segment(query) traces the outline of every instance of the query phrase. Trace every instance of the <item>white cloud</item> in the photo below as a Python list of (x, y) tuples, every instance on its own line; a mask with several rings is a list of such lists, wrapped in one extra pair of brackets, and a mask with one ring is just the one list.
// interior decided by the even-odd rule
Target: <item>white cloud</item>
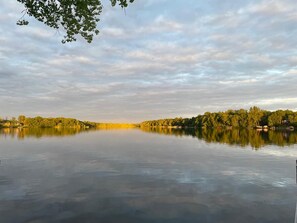
[(294, 98), (272, 98), (259, 100), (255, 102), (254, 103), (254, 104), (261, 105), (272, 105), (276, 104), (281, 103), (284, 105), (288, 104), (292, 104), (297, 103), (297, 96), (296, 98), (292, 97)]
[(102, 30), (90, 45), (79, 38), (78, 42), (65, 45), (59, 43), (63, 36), (32, 19), (29, 27), (19, 27), (15, 25), (22, 7), (9, 1), (0, 2), (0, 30), (2, 34), (0, 38), (0, 100), (1, 115), (36, 114), (54, 114), (52, 107), (56, 108), (56, 114), (86, 119), (99, 120), (114, 120), (137, 121), (154, 118), (196, 115), (208, 110), (215, 111), (257, 105), (266, 109), (295, 108), (297, 91), (295, 84), (297, 80), (296, 66), (297, 42), (296, 4), (294, 0), (254, 1), (238, 1), (234, 2), (222, 1), (218, 4), (215, 0), (209, 2), (192, 0), (187, 5), (182, 0), (171, 2), (163, 1), (137, 1), (128, 8), (126, 15), (119, 9), (106, 6), (100, 25)]
[(274, 16), (279, 13), (284, 13), (292, 11), (292, 8), (294, 8), (294, 5), (289, 2), (291, 1), (284, 1), (270, 0), (268, 1), (260, 1), (256, 3), (252, 4), (244, 10), (242, 11), (246, 11), (250, 13), (257, 13), (261, 15), (265, 15)]

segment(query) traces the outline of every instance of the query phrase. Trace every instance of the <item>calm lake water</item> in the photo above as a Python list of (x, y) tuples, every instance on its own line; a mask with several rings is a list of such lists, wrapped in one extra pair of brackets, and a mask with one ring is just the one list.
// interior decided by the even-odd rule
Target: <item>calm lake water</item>
[(13, 131), (6, 129), (1, 129), (0, 137), (0, 223), (41, 223), (45, 222), (80, 223), (112, 223), (116, 222), (139, 223), (146, 222), (171, 223), (211, 223), (215, 222), (240, 223), (285, 223), (294, 222), (297, 196), (296, 181), (297, 138), (296, 133), (282, 132), (232, 131), (204, 131), (148, 130), (131, 129), (125, 130), (104, 130), (80, 132), (76, 130), (60, 130), (54, 129)]

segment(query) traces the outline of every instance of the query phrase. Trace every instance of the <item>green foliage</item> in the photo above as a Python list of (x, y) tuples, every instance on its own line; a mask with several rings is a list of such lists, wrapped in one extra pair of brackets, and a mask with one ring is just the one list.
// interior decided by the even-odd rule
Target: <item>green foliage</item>
[(76, 119), (70, 118), (59, 117), (55, 118), (46, 118), (39, 116), (31, 118), (32, 117), (26, 117), (23, 115), (19, 115), (18, 120), (15, 118), (10, 119), (12, 120), (0, 120), (0, 127), (11, 128), (21, 127), (33, 129), (31, 128), (53, 128), (62, 129), (66, 128), (83, 129), (105, 129), (126, 128), (132, 128), (139, 127), (135, 124), (123, 123), (100, 123), (85, 121), (81, 121)]
[(23, 126), (25, 122), (26, 118), (24, 115), (20, 115), (18, 118), (18, 120), (19, 124)]
[(20, 127), (57, 128), (81, 128), (85, 129), (90, 128), (104, 129), (117, 128), (132, 128), (136, 127), (147, 128), (171, 128), (175, 129), (188, 128), (214, 128), (219, 129), (242, 128), (255, 128), (261, 126), (261, 128), (265, 126), (283, 128), (288, 128), (292, 126), (297, 128), (297, 112), (286, 110), (278, 110), (273, 112), (262, 110), (257, 107), (253, 107), (248, 110), (241, 109), (239, 110), (228, 110), (224, 112), (206, 112), (202, 115), (190, 118), (184, 118), (178, 117), (174, 118), (145, 121), (139, 124), (119, 123), (99, 123), (86, 121), (82, 121), (71, 118), (57, 117), (59, 118), (45, 118), (38, 116), (33, 118), (25, 117), (24, 115), (20, 115), (17, 120), (15, 117), (10, 120), (6, 119), (0, 119), (0, 127), (10, 127), (8, 128)]
[[(92, 42), (94, 35), (98, 35), (99, 31), (97, 28), (97, 24), (100, 20), (99, 17), (102, 11), (102, 5), (100, 0), (16, 0), (23, 4), (25, 8), (24, 12), (28, 15), (33, 17), (37, 20), (52, 28), (57, 29), (63, 28), (67, 33), (61, 43), (76, 41), (76, 35), (82, 36), (88, 43)], [(117, 3), (123, 8), (127, 7), (129, 2), (131, 3), (135, 0), (110, 0), (112, 6), (115, 6)], [(27, 25), (30, 23), (22, 17), (22, 18), (17, 21), (17, 25)]]
[(271, 126), (278, 126), (282, 124), (282, 121), (284, 117), (284, 112), (280, 110), (277, 111), (271, 114), (268, 118), (268, 125)]
[(118, 4), (123, 8), (128, 6), (128, 2), (132, 3), (135, 1), (133, 0), (109, 0), (111, 1), (111, 5), (114, 6), (115, 6), (118, 1)]
[(249, 109), (248, 118), (248, 126), (250, 127), (254, 127), (259, 126), (259, 123), (263, 115), (263, 111), (259, 108), (255, 106)]
[(254, 106), (247, 110), (242, 109), (238, 110), (228, 110), (224, 112), (206, 112), (202, 115), (198, 115), (197, 117), (187, 118), (164, 119), (148, 121), (141, 122), (141, 127), (146, 128), (156, 127), (183, 128), (185, 127), (196, 128), (255, 128), (260, 125), (263, 126), (269, 125), (270, 127), (275, 126), (287, 127), (290, 126), (297, 126), (297, 113), (289, 110), (279, 110), (274, 112), (266, 111)]
[(90, 126), (89, 125), (81, 121), (75, 119), (69, 118), (43, 118), (39, 116), (38, 116), (34, 118), (26, 118), (24, 123), (26, 127), (28, 127), (33, 128), (31, 127), (38, 128), (54, 128), (52, 127), (61, 128), (87, 128)]

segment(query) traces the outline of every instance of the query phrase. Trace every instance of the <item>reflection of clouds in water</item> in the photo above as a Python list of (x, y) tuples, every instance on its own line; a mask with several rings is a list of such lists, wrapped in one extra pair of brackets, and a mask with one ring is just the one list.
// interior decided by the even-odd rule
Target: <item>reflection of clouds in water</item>
[(271, 172), (267, 173), (256, 172), (239, 168), (239, 170), (237, 171), (231, 170), (227, 170), (221, 171), (221, 175), (234, 178), (234, 182), (238, 182), (236, 183), (240, 185), (250, 184), (257, 185), (263, 187), (269, 187), (269, 185), (273, 187), (283, 187), (294, 186), (296, 181), (292, 178), (285, 178), (283, 177), (279, 178), (279, 175), (275, 175), (275, 174)]
[(20, 200), (26, 197), (27, 194), (26, 191), (29, 188), (21, 187), (17, 188), (19, 187), (14, 186), (14, 187), (4, 191), (0, 193), (0, 200), (11, 201), (16, 200), (14, 201)]
[(229, 176), (235, 175), (238, 174), (234, 171), (228, 170), (223, 171), (221, 173), (222, 175)]
[(192, 173), (188, 172), (185, 172), (181, 173), (177, 176), (176, 181), (181, 184), (194, 184), (205, 185), (207, 184), (209, 179), (201, 176), (199, 175), (193, 175)]
[[(93, 217), (100, 222), (198, 222), (218, 222), (219, 218), (229, 223), (262, 222), (290, 222), (292, 212), (291, 207), (295, 205), (295, 176), (291, 177), (291, 173), (287, 171), (290, 167), (289, 161), (295, 160), (286, 156), (271, 156), (264, 153), (241, 149), (234, 146), (231, 150), (229, 145), (215, 144), (209, 144), (189, 138), (171, 138), (145, 134), (138, 131), (124, 132), (92, 132), (71, 137), (36, 140), (13, 141), (7, 140), (0, 141), (1, 156), (12, 159), (4, 159), (0, 173), (8, 179), (4, 179), (1, 187), (9, 199), (16, 199), (10, 194), (15, 193), (18, 200), (12, 200), (18, 204), (18, 213), (26, 214), (30, 217), (37, 212), (36, 222), (39, 216), (52, 216), (58, 222), (63, 218), (75, 223), (75, 219), (84, 216)], [(0, 211), (0, 215), (5, 221), (13, 216), (17, 218), (14, 206), (8, 206), (3, 202)], [(80, 222), (93, 222), (83, 218)], [(265, 150), (274, 150), (269, 145)], [(291, 149), (278, 149), (283, 152)], [(39, 202), (30, 202), (32, 198)], [(23, 222), (20, 218), (14, 222)], [(122, 219), (116, 219), (119, 214)]]
[(164, 171), (165, 170), (160, 169), (150, 168), (143, 168), (140, 170), (140, 174), (143, 175), (152, 176), (159, 175), (163, 175)]
[(284, 178), (282, 179), (281, 179), (278, 181), (273, 182), (272, 185), (275, 187), (282, 187), (284, 188), (293, 183), (295, 182), (291, 179), (289, 178)]
[(188, 173), (183, 173), (177, 180), (178, 183), (183, 183), (181, 184), (188, 183), (195, 183), (195, 179)]
[(296, 157), (297, 160), (297, 147), (295, 144), (294, 146), (280, 149), (278, 146), (277, 148), (265, 149), (257, 152), (264, 154), (271, 155), (271, 156), (284, 157)]

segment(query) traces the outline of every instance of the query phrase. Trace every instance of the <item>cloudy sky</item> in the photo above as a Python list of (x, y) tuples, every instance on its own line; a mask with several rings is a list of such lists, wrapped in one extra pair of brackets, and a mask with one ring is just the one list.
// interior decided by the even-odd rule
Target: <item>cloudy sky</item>
[(23, 115), (29, 116), (62, 116), (95, 121), (131, 122), (177, 116), (190, 117), (209, 111), (220, 111), (228, 109), (248, 108), (255, 105), (267, 110), (286, 109), (297, 110), (297, 0), (186, 0), (137, 0), (125, 12), (118, 7), (112, 8), (107, 0), (103, 0), (104, 8), (99, 25), (100, 33), (90, 45), (81, 39), (74, 43), (62, 45), (63, 32), (57, 32), (32, 19), (27, 27), (16, 26), (16, 22), (22, 15), (22, 5), (15, 0), (0, 1), (0, 117)]

